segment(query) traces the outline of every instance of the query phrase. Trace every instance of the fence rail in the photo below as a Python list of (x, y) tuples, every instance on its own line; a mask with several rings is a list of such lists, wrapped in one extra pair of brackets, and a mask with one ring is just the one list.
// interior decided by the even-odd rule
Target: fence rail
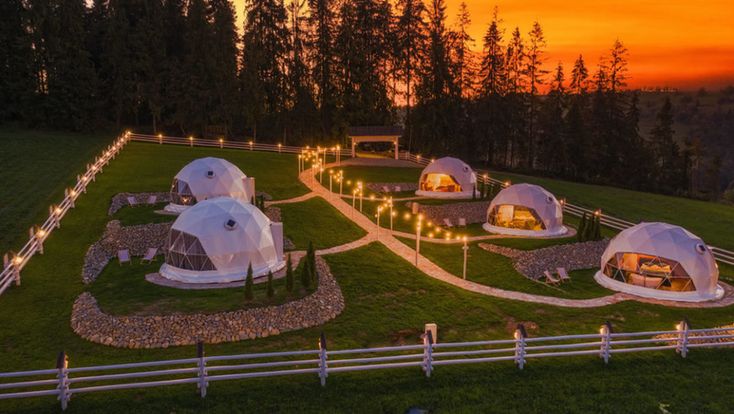
[(504, 362), (512, 362), (521, 370), (531, 359), (596, 356), (606, 363), (616, 354), (673, 350), (685, 359), (691, 348), (715, 348), (734, 345), (734, 328), (690, 329), (687, 321), (680, 321), (673, 330), (620, 333), (614, 332), (610, 323), (605, 323), (594, 333), (541, 337), (529, 337), (522, 325), (518, 325), (512, 339), (440, 343), (435, 340), (436, 325), (427, 325), (419, 344), (353, 349), (328, 349), (324, 334), (319, 338), (318, 348), (298, 351), (206, 356), (203, 343), (198, 344), (196, 357), (180, 359), (95, 366), (69, 367), (69, 357), (64, 353), (59, 354), (55, 369), (0, 373), (0, 400), (46, 396), (56, 396), (65, 410), (72, 395), (127, 389), (193, 384), (202, 398), (206, 396), (209, 387), (212, 382), (277, 376), (314, 375), (325, 386), (329, 375), (337, 373), (406, 368), (419, 368), (425, 376), (430, 377), (435, 369), (440, 366)]

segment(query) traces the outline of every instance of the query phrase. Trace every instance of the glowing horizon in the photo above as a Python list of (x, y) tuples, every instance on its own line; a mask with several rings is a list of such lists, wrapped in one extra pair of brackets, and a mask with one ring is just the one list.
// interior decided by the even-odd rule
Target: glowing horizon
[[(538, 20), (543, 28), (547, 42), (545, 68), (551, 71), (561, 60), (568, 78), (572, 64), (581, 53), (592, 74), (601, 55), (607, 54), (615, 39), (619, 38), (629, 50), (629, 88), (655, 87), (670, 87), (687, 90), (697, 89), (701, 87), (714, 88), (734, 84), (734, 4), (729, 0), (710, 0), (699, 6), (680, 0), (639, 2), (630, 0), (598, 0), (592, 4), (559, 0), (551, 0), (520, 2), (509, 0), (488, 1), (484, 0), (464, 0), (468, 6), (472, 21), (469, 33), (476, 41), (475, 50), (481, 51), (481, 40), (491, 19), (494, 7), (498, 6), (506, 40), (514, 27), (518, 25), (525, 38), (534, 20)], [(461, 0), (446, 0), (449, 27), (453, 26)], [(235, 0), (240, 29), (243, 16), (244, 0)]]

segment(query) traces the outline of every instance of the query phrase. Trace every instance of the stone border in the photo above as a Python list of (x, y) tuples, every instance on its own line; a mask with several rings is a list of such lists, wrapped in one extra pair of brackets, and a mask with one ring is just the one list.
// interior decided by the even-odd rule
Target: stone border
[(171, 200), (169, 192), (145, 192), (139, 193), (123, 192), (117, 194), (112, 197), (109, 209), (108, 210), (108, 215), (111, 216), (124, 207), (129, 206), (128, 197), (134, 197), (137, 202), (141, 205), (147, 205), (149, 196), (156, 196), (156, 203), (167, 203)]
[(532, 250), (519, 250), (487, 243), (480, 243), (479, 247), (486, 251), (504, 256), (512, 259), (514, 268), (521, 274), (530, 279), (537, 280), (542, 278), (546, 270), (553, 272), (559, 267), (563, 267), (569, 271), (586, 269), (599, 267), (602, 255), (610, 240), (605, 240), (564, 244)]
[(423, 214), (428, 219), (441, 226), (444, 226), (443, 219), (447, 218), (457, 227), (459, 218), (465, 218), (467, 224), (480, 223), (486, 222), (487, 216), (487, 211), (490, 204), (490, 200), (484, 200), (479, 199), (443, 204), (422, 204), (418, 201), (418, 211)]
[(382, 187), (384, 186), (388, 188), (388, 193), (392, 193), (395, 192), (395, 186), (401, 186), (401, 192), (415, 192), (418, 188), (418, 183), (374, 183), (370, 183), (366, 183), (365, 187), (370, 190), (377, 193), (382, 193), (383, 191)]
[(100, 309), (96, 300), (89, 292), (82, 293), (74, 302), (71, 315), (71, 327), (76, 334), (89, 341), (114, 347), (136, 349), (147, 348), (166, 348), (172, 346), (192, 345), (200, 341), (212, 344), (259, 338), (320, 325), (338, 316), (345, 309), (345, 301), (336, 279), (332, 275), (327, 263), (322, 258), (317, 257), (317, 271), (319, 275), (319, 285), (315, 292), (303, 298), (280, 305), (208, 314), (176, 314), (160, 316), (117, 316), (106, 314)]

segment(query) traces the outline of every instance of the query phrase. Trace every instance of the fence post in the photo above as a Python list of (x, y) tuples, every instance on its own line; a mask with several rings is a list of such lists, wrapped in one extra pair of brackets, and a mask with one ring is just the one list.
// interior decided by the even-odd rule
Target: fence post
[(327, 376), (328, 378), (327, 365), (327, 345), (324, 332), (322, 332), (320, 336), (319, 343), (320, 356), (319, 363), (319, 376), (321, 385), (325, 387), (326, 381)]
[(514, 334), (515, 344), (515, 362), (518, 368), (522, 370), (525, 364), (525, 353), (526, 355), (525, 347), (526, 331), (523, 324), (518, 324)]
[(10, 251), (3, 256), (3, 260), (4, 264), (3, 269), (11, 266), (13, 278), (15, 282), (16, 286), (20, 286), (21, 282), (20, 273), (20, 266), (23, 260), (21, 256), (12, 251)]
[(206, 395), (208, 385), (206, 365), (204, 347), (203, 341), (197, 341), (198, 375), (198, 381), (197, 388), (199, 389), (201, 397), (204, 398)]
[(433, 359), (433, 354), (432, 356), (434, 342), (432, 330), (426, 329), (423, 335), (424, 354), (423, 361), (423, 369), (426, 375), (426, 377), (430, 377), (433, 369), (432, 365)]
[(678, 332), (678, 339), (677, 343), (676, 352), (680, 354), (682, 358), (686, 358), (688, 349), (688, 337), (689, 325), (688, 321), (685, 319), (676, 324), (676, 328)]
[(56, 206), (52, 205), (50, 206), (49, 207), (49, 215), (52, 219), (52, 223), (54, 228), (60, 228), (60, 217), (59, 219), (60, 208)]
[(57, 361), (57, 365), (56, 367), (58, 371), (57, 377), (59, 381), (57, 386), (58, 392), (58, 399), (61, 403), (62, 410), (66, 410), (70, 396), (69, 393), (68, 370), (68, 357), (63, 350), (58, 354)]
[(608, 321), (601, 326), (600, 330), (601, 342), (600, 357), (604, 360), (605, 364), (608, 363), (609, 357), (610, 359), (611, 342), (612, 324)]
[(36, 244), (37, 250), (42, 256), (44, 253), (44, 247), (43, 243), (45, 234), (45, 232), (40, 226), (34, 226), (29, 229), (30, 237), (36, 240)]
[(65, 191), (65, 198), (69, 198), (69, 202), (70, 208), (75, 208), (75, 199), (76, 193), (73, 188), (67, 188)]

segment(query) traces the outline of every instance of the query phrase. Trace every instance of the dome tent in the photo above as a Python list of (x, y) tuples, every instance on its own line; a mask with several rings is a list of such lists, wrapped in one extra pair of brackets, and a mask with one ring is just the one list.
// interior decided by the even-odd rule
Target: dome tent
[(601, 270), (594, 276), (598, 283), (607, 288), (639, 296), (667, 300), (694, 302), (722, 298), (724, 291), (718, 284), (718, 267), (712, 252), (701, 239), (681, 227), (665, 223), (644, 223), (644, 222), (624, 230), (612, 239), (601, 258)]
[(472, 198), (474, 194), (476, 183), (476, 175), (470, 166), (457, 158), (449, 157), (444, 157), (434, 161), (424, 168), (419, 179), (419, 188), (415, 194), (419, 196), (424, 196), (433, 198), (450, 199), (463, 199)]
[(206, 157), (193, 160), (179, 171), (174, 178), (170, 191), (171, 197), (171, 203), (166, 206), (165, 210), (174, 213), (180, 213), (195, 203), (214, 197), (226, 196), (238, 199), (249, 203), (255, 194), (254, 187), (254, 179), (247, 177), (238, 167), (226, 160), (212, 157)]
[(512, 185), (500, 191), (491, 202), (487, 214), (487, 221), (482, 227), (489, 232), (516, 236), (545, 237), (559, 236), (567, 233), (568, 229), (563, 224), (563, 208), (555, 196), (540, 186), (524, 183)]
[(167, 239), (165, 262), (160, 269), (160, 274), (166, 278), (187, 283), (222, 283), (245, 280), (248, 265), (252, 265), (254, 276), (261, 276), (284, 267), (283, 254), (283, 236), (281, 223), (272, 223), (256, 206), (228, 197), (217, 197), (200, 202), (181, 213), (172, 226)]

